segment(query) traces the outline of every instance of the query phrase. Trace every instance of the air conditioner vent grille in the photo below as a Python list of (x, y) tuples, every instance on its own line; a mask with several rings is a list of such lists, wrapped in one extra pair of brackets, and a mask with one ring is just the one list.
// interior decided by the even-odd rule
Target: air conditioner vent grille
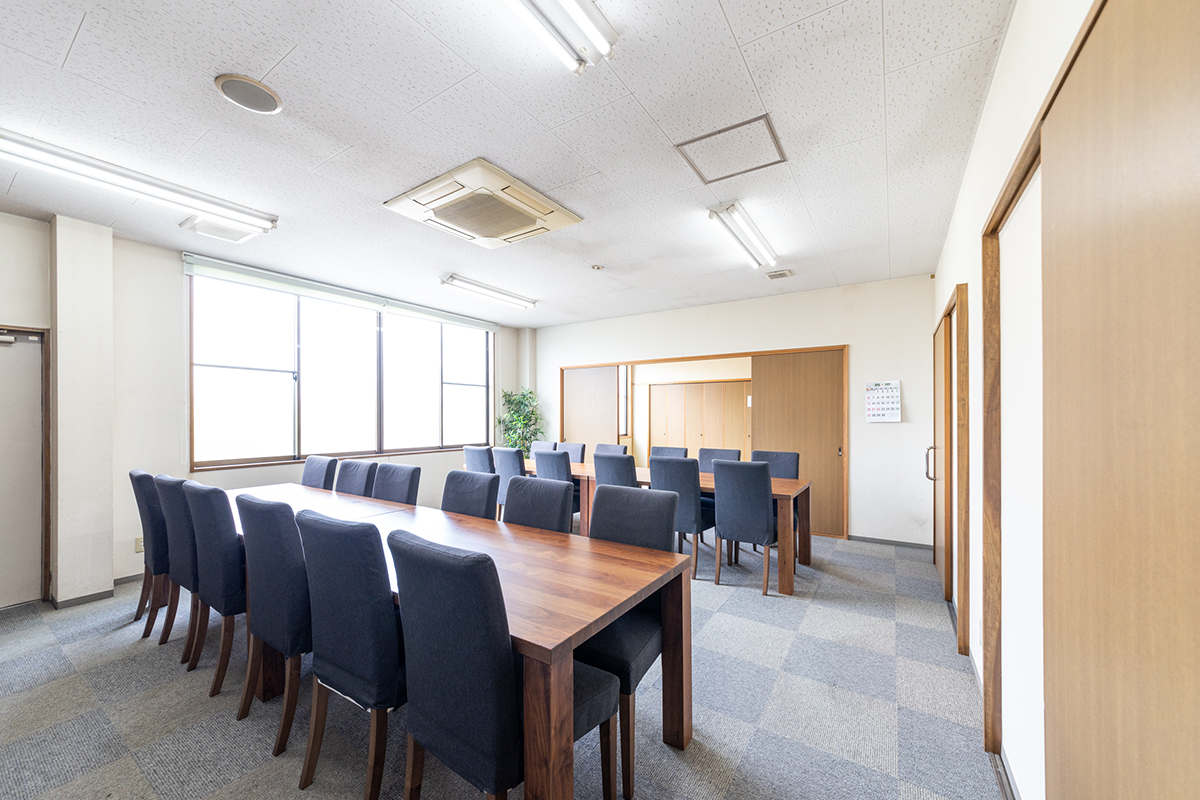
[(770, 271), (764, 273), (766, 277), (772, 280), (784, 279), (793, 276), (793, 271), (789, 269), (782, 269), (780, 270)]
[(440, 220), (480, 237), (502, 238), (514, 232), (537, 223), (537, 218), (523, 212), (492, 194), (473, 193), (448, 203), (435, 209), (434, 214)]

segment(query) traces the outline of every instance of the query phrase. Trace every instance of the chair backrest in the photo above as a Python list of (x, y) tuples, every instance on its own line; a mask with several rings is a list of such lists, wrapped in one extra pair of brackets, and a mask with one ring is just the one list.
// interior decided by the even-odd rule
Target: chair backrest
[(687, 458), (687, 447), (682, 447), (652, 446), (650, 449), (650, 457), (656, 457)]
[(554, 451), (556, 448), (556, 443), (554, 442), (539, 440), (531, 441), (530, 450), (530, 454), (541, 451)]
[(351, 494), (367, 497), (371, 496), (376, 471), (378, 466), (378, 462), (351, 460), (343, 460), (337, 473), (336, 492), (343, 494)]
[(463, 446), (465, 469), (469, 471), (483, 473), (496, 473), (491, 447), (485, 446)]
[(511, 478), (515, 476), (526, 476), (524, 452), (518, 448), (493, 448), (493, 453), (495, 469), (500, 478), (497, 502), (502, 505), (507, 502), (507, 489)]
[(595, 478), (597, 485), (613, 485), (634, 488), (638, 487), (634, 456), (614, 454), (604, 454), (596, 453), (594, 457)]
[(608, 485), (596, 487), (591, 514), (590, 537), (671, 552), (674, 548), (676, 514), (678, 497), (674, 492), (639, 489)]
[(481, 791), (496, 794), (518, 785), (522, 778), (522, 699), (502, 591), (494, 563), (489, 556), (432, 543), (401, 530), (388, 535), (405, 622), (404, 629), (408, 691), (407, 732), (448, 768)]
[(536, 451), (534, 455), (537, 477), (553, 480), (572, 482), (569, 454), (564, 451)]
[(379, 463), (374, 478), (371, 496), (375, 498), (412, 505), (416, 504), (418, 494), (421, 471), (419, 466), (389, 463)]
[(712, 466), (713, 461), (719, 459), (737, 461), (741, 459), (741, 451), (736, 449), (699, 448), (698, 453), (698, 459), (699, 467), (701, 472), (711, 473), (713, 471)]
[(504, 522), (570, 534), (573, 520), (573, 502), (574, 485), (568, 481), (559, 481), (519, 476), (509, 479), (508, 500), (504, 505)]
[(248, 495), (240, 495), (236, 500), (244, 541), (248, 588), (247, 604), (249, 625), (252, 633), (288, 658), (311, 651), (311, 617), (307, 574), (303, 548), (292, 508), (286, 503), (265, 501)]
[(328, 490), (332, 490), (334, 486), (334, 480), (338, 462), (338, 458), (315, 455), (311, 455), (306, 458), (301, 484), (306, 486)]
[(680, 457), (668, 457), (652, 456), (649, 460), (652, 490), (675, 492), (679, 497), (675, 525), (677, 531), (688, 533), (700, 533), (697, 527), (701, 520), (701, 493), (699, 481), (699, 467), (698, 460)]
[(198, 592), (196, 541), (191, 511), (182, 487), (187, 481), (162, 474), (154, 479), (167, 529), (171, 580), (190, 592)]
[(140, 517), (143, 536), (145, 566), (150, 569), (152, 575), (168, 574), (170, 568), (169, 551), (169, 540), (165, 518), (154, 479), (148, 472), (138, 469), (130, 471), (129, 475)]
[(766, 462), (719, 460), (713, 461), (717, 534), (720, 538), (755, 544), (774, 544), (776, 536), (774, 518), (770, 468)]
[(406, 701), (400, 611), (395, 607), (383, 544), (378, 529), (369, 523), (341, 521), (305, 509), (295, 516), (305, 555), (312, 620), (313, 671), (319, 681), (364, 707), (376, 709), (393, 709)]
[(189, 480), (182, 485), (191, 512), (196, 541), (198, 589), (200, 598), (222, 617), (246, 612), (245, 565), (243, 547), (237, 532), (228, 496), (224, 490)]
[(462, 470), (452, 470), (447, 474), (441, 506), (441, 510), (494, 520), (496, 516), (497, 497), (500, 478), (494, 474), (470, 472)]
[(626, 455), (628, 450), (627, 445), (611, 444), (600, 443), (595, 446), (594, 451), (594, 455), (607, 454)]
[(787, 479), (799, 479), (799, 456), (798, 452), (780, 451), (773, 451), (753, 450), (750, 456), (750, 462), (765, 462), (769, 464), (772, 478)]
[(574, 463), (583, 463), (585, 455), (586, 445), (582, 443), (559, 442), (556, 447), (556, 451), (564, 451), (568, 453), (570, 457), (570, 461)]

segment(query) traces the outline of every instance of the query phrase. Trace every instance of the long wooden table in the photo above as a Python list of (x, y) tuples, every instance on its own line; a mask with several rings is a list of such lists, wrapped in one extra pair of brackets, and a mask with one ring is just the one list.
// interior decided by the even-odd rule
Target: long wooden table
[[(779, 594), (790, 595), (794, 593), (794, 563), (811, 566), (811, 481), (772, 478), (772, 498), (777, 501), (777, 530), (779, 551), (777, 579)], [(596, 486), (594, 465), (571, 462), (571, 476), (580, 482), (580, 533), (586, 537), (590, 533), (590, 514)], [(699, 478), (701, 492), (711, 492), (716, 490), (713, 473), (701, 472)], [(636, 472), (639, 485), (651, 486), (649, 467), (637, 467)], [(526, 474), (536, 475), (536, 462), (532, 459), (525, 459)], [(798, 534), (793, 532), (793, 500), (797, 509)]]
[[(394, 590), (395, 574), (385, 536), (398, 528), (438, 543), (488, 554), (495, 561), (504, 595), (513, 647), (524, 656), (524, 715), (525, 797), (543, 799), (573, 798), (573, 649), (660, 588), (663, 606), (663, 742), (679, 749), (686, 748), (692, 737), (690, 558), (682, 555), (536, 529), (421, 507), (352, 496), (287, 483), (227, 491), (231, 502), (240, 494), (287, 503), (295, 510), (312, 509), (332, 517), (373, 523), (379, 530)], [(283, 659), (277, 658), (277, 682), (282, 687)]]

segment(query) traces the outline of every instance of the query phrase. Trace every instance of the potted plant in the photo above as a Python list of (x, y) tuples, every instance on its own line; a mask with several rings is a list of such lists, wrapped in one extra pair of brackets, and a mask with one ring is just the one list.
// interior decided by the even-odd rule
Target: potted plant
[(515, 392), (503, 391), (502, 396), (504, 412), (497, 420), (504, 445), (522, 450), (525, 456), (529, 456), (531, 443), (542, 435), (542, 420), (539, 410), (539, 402), (536, 394), (528, 387)]

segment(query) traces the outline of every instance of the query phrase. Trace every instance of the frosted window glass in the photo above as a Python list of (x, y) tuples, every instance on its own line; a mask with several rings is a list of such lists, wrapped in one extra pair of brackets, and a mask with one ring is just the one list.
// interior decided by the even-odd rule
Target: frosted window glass
[(384, 446), (388, 450), (439, 446), (441, 441), (441, 325), (436, 322), (390, 314), (382, 314)]
[(377, 446), (377, 364), (376, 313), (370, 310), (309, 298), (300, 298), (300, 430), (302, 454), (375, 451)]
[(443, 338), (442, 353), (444, 382), (483, 385), (487, 384), (487, 331), (472, 329), (451, 325), (443, 325)]
[(294, 295), (203, 277), (192, 277), (192, 343), (194, 364), (249, 367), (295, 371), (296, 299)]
[(289, 456), (294, 454), (294, 399), (295, 383), (290, 373), (196, 366), (193, 371), (194, 460), (198, 462)]
[(486, 388), (481, 387), (446, 384), (443, 388), (444, 415), (443, 422), (443, 446), (471, 444), (485, 444), (487, 440), (488, 414)]

